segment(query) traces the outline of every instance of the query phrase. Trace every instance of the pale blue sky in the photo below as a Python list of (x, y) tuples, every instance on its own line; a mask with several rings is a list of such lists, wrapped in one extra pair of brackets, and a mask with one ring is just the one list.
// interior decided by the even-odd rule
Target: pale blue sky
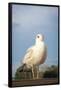
[(21, 61), (23, 57), (24, 56), (27, 49), (28, 48), (33, 45), (34, 45), (35, 41), (35, 38), (38, 33), (39, 33), (43, 34), (45, 38), (45, 42), (47, 46), (48, 50), (47, 58), (45, 64), (50, 65), (59, 63), (58, 62), (58, 8), (56, 7), (39, 6), (34, 6), (24, 5), (12, 5), (12, 61), (13, 69), (12, 67), (13, 72), (13, 76), (14, 74), (16, 69), (21, 65)]

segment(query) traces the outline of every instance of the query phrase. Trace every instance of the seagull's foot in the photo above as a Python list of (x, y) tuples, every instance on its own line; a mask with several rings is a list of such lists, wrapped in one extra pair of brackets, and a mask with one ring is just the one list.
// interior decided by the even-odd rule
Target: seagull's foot
[(33, 77), (33, 80), (39, 79), (39, 77)]
[(38, 79), (39, 79), (39, 77), (35, 78)]
[(31, 79), (35, 80), (37, 78), (35, 76)]
[(33, 78), (33, 80), (36, 80), (36, 78)]
[(37, 75), (36, 79), (39, 79), (39, 75)]

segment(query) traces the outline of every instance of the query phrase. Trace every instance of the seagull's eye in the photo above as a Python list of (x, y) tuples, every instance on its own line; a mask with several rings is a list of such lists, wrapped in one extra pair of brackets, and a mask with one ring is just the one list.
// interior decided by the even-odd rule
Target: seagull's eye
[(36, 37), (39, 38), (39, 36)]

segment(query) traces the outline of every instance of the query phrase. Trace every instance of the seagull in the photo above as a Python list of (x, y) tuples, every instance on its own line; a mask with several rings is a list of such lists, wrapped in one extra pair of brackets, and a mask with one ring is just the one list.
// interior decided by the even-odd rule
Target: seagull
[(47, 48), (44, 41), (44, 36), (42, 34), (38, 34), (36, 35), (35, 44), (34, 45), (27, 49), (26, 53), (23, 59), (23, 63), (22, 61), (23, 65), (26, 65), (27, 68), (31, 68), (32, 70), (33, 79), (35, 79), (34, 71), (34, 67), (38, 68), (37, 69), (37, 80), (39, 77), (39, 65), (43, 64), (45, 62), (47, 55)]

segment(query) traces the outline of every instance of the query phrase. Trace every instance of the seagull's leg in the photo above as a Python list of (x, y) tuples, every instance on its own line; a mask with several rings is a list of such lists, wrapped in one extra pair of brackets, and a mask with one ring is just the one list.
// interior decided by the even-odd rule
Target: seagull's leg
[(39, 66), (37, 66), (37, 79), (39, 79)]

